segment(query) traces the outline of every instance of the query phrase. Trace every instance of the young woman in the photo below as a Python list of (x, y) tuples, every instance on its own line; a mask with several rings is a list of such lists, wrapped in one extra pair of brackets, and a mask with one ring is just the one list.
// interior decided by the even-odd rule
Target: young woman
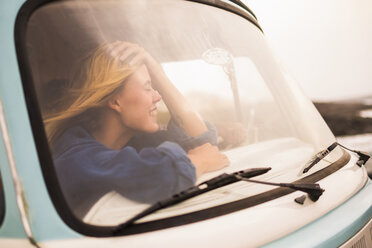
[[(75, 88), (71, 91), (74, 95), (62, 110), (45, 120), (46, 131), (51, 145), (54, 162), (60, 184), (68, 202), (77, 216), (83, 217), (97, 200), (108, 192), (114, 191), (131, 200), (146, 203), (152, 203), (168, 197), (193, 185), (197, 176), (210, 171), (221, 169), (229, 164), (228, 158), (217, 149), (217, 132), (212, 125), (205, 123), (195, 111), (191, 109), (182, 95), (171, 83), (158, 63), (142, 48), (135, 44), (119, 41), (100, 46), (89, 58), (75, 83)], [(162, 98), (171, 114), (171, 119), (166, 130), (160, 130), (157, 121), (157, 104)]]

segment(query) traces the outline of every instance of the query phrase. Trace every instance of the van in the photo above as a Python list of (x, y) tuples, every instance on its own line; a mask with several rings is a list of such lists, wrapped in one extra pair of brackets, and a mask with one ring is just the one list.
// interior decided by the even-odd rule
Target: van
[[(207, 0), (2, 0), (0, 4), (0, 30), (1, 36), (0, 55), (0, 247), (243, 247), (372, 247), (372, 183), (364, 166), (370, 155), (338, 143), (322, 117), (291, 76), (276, 59), (267, 43), (263, 32), (253, 12), (240, 1)], [(72, 206), (69, 194), (95, 188), (99, 182), (86, 180), (88, 175), (66, 174), (67, 179), (80, 178), (82, 183), (68, 193), (55, 164), (55, 155), (46, 130), (46, 116), (55, 113), (66, 104), (63, 97), (73, 95), (69, 88), (77, 69), (87, 59), (86, 55), (98, 46), (116, 41), (137, 44), (150, 53), (157, 60), (172, 83), (204, 120), (216, 129), (218, 150), (229, 159), (229, 166), (200, 175), (192, 186), (165, 198), (155, 196), (155, 202), (140, 202), (114, 190), (106, 190), (83, 211)], [(166, 129), (173, 115), (162, 100), (157, 106), (157, 120), (161, 129)], [(149, 173), (145, 178), (132, 178), (133, 192), (140, 188), (142, 181), (157, 180), (153, 174)], [(84, 202), (86, 195), (76, 195), (77, 200)]]

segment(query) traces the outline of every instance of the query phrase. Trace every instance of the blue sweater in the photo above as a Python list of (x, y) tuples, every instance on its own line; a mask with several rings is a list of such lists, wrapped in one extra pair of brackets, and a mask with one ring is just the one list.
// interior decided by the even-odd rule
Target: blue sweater
[(133, 137), (127, 145), (120, 150), (112, 150), (95, 140), (84, 128), (77, 126), (67, 129), (55, 142), (52, 149), (54, 164), (60, 185), (69, 205), (77, 216), (81, 218), (85, 215), (97, 200), (110, 191), (116, 191), (126, 198), (143, 203), (154, 203), (194, 185), (196, 180), (196, 170), (186, 154), (188, 150), (208, 142), (216, 146), (217, 141), (217, 133), (214, 127), (207, 123), (209, 130), (196, 138), (188, 136), (183, 129), (179, 128), (171, 120), (167, 130), (159, 131), (153, 134), (143, 134)]

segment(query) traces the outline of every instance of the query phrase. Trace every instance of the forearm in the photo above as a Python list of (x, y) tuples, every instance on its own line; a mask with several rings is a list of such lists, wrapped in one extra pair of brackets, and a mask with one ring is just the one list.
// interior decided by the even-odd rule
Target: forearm
[(159, 67), (156, 71), (152, 73), (151, 77), (154, 85), (159, 92), (163, 99), (171, 114), (173, 119), (179, 127), (183, 128), (189, 136), (196, 137), (208, 130), (204, 122), (197, 112), (193, 110), (184, 97), (168, 78), (162, 69), (159, 64)]

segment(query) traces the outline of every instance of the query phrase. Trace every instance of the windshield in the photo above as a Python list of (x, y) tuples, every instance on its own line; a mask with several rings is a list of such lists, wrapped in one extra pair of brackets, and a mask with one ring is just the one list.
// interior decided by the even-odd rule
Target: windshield
[[(291, 182), (305, 176), (302, 172), (307, 161), (316, 153), (334, 143), (334, 137), (314, 107), (283, 68), (278, 64), (269, 49), (260, 30), (246, 18), (221, 8), (190, 1), (172, 0), (159, 0), (155, 1), (103, 0), (81, 1), (75, 0), (52, 3), (42, 6), (31, 16), (27, 29), (27, 52), (35, 88), (53, 161), (59, 184), (71, 210), (82, 221), (96, 225), (118, 225), (150, 205), (221, 173), (257, 167), (272, 167), (270, 172), (257, 178), (270, 180)], [(238, 200), (266, 191), (272, 187), (239, 182), (204, 194), (144, 218), (141, 222), (183, 214)], [(340, 149), (335, 149), (330, 155), (311, 170), (310, 174), (328, 165), (341, 156)]]

